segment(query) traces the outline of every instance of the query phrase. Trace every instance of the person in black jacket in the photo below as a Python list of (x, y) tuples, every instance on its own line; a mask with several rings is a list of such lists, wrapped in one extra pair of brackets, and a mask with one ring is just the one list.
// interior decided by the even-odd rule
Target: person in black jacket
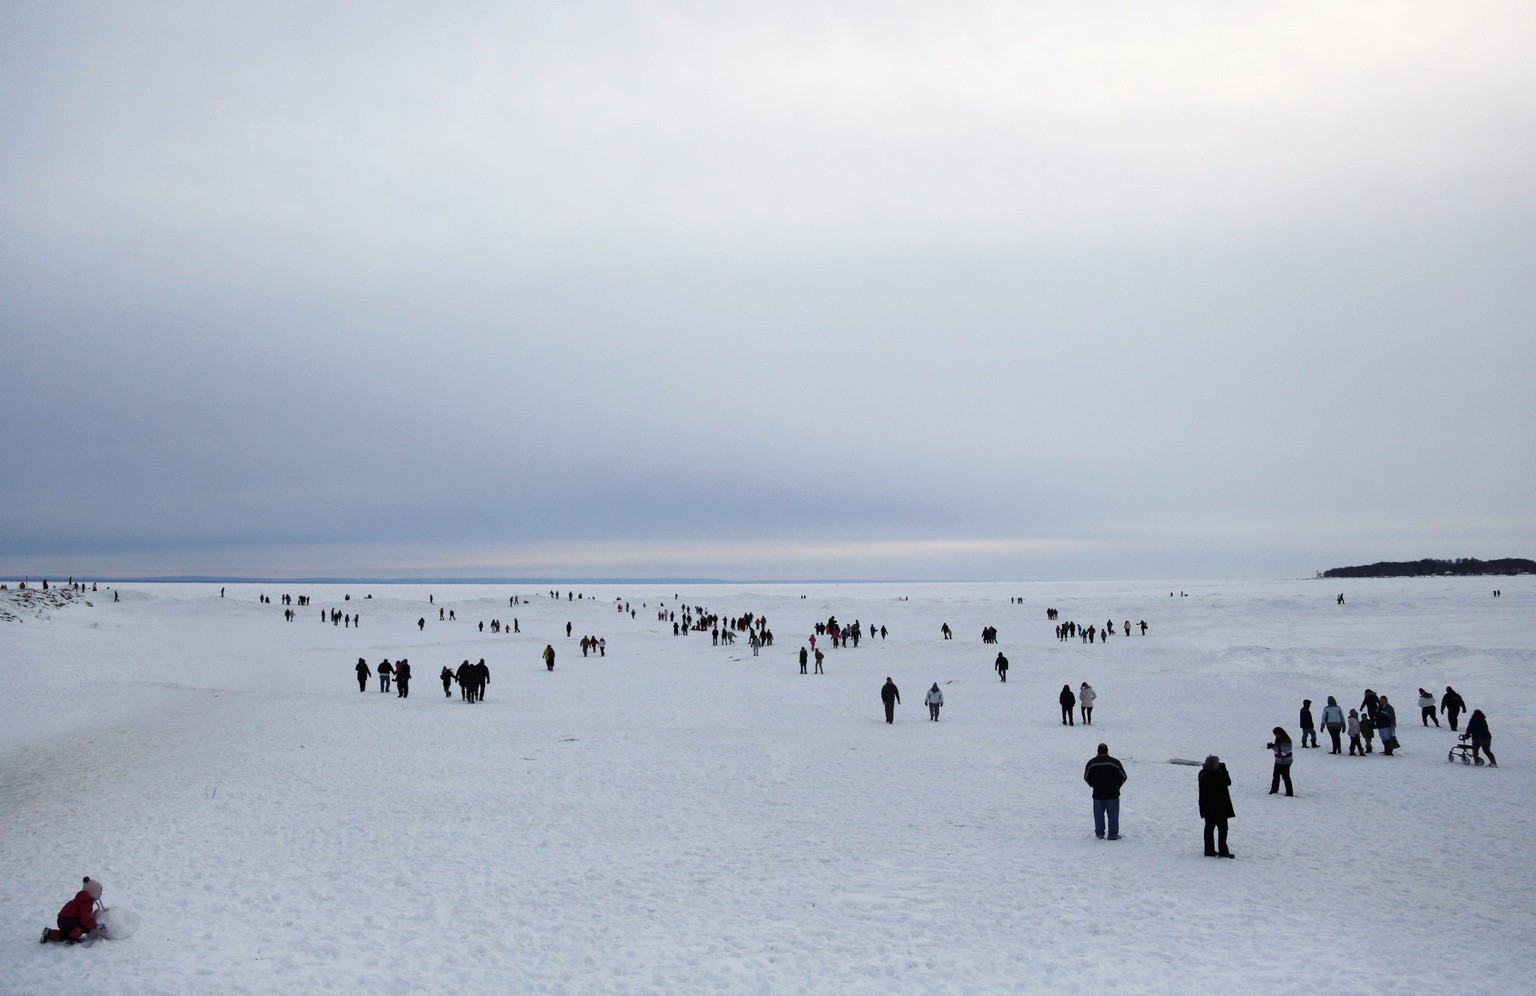
[(461, 693), (461, 701), (472, 704), (475, 700), (475, 693), (477, 685), (477, 678), (473, 667), (466, 658), (456, 670), (455, 677), (460, 687)]
[(1228, 820), (1235, 816), (1230, 797), (1229, 787), (1231, 780), (1225, 766), (1216, 755), (1208, 755), (1198, 776), (1199, 813), (1204, 820), (1204, 856), (1235, 858), (1227, 846)]
[(482, 657), (473, 667), (475, 686), (475, 700), (479, 702), (484, 700), (490, 677), (490, 669)]
[(1305, 699), (1299, 712), (1299, 725), (1301, 733), (1301, 748), (1317, 748), (1318, 746), (1314, 721), (1311, 709), (1311, 699)]
[(411, 676), (411, 671), (408, 659), (402, 658), (395, 664), (395, 681), (397, 688), (397, 698), (407, 698), (409, 694), (409, 684)]
[(1119, 840), (1119, 794), (1121, 785), (1128, 779), (1121, 762), (1109, 754), (1108, 745), (1101, 742), (1098, 746), (1097, 755), (1086, 763), (1082, 779), (1092, 787), (1095, 834), (1100, 839), (1106, 839), (1106, 820), (1109, 840)]
[(359, 682), (360, 691), (366, 691), (368, 679), (372, 676), (372, 671), (366, 663), (365, 659), (360, 657), (355, 667), (358, 682)]
[(445, 664), (439, 676), (443, 684), (445, 693), (445, 697), (451, 697), (451, 688), (454, 677), (453, 673)]
[(1469, 719), (1467, 731), (1463, 738), (1468, 740), (1472, 743), (1474, 760), (1478, 765), (1482, 763), (1478, 756), (1479, 750), (1486, 753), (1488, 757), (1488, 764), (1493, 767), (1497, 767), (1496, 759), (1491, 749), (1491, 734), (1485, 716), (1481, 710), (1473, 710)]
[(1446, 686), (1445, 695), (1441, 698), (1440, 710), (1447, 715), (1449, 726), (1452, 731), (1458, 731), (1458, 716), (1466, 708), (1464, 700), (1451, 686)]
[(881, 697), (884, 707), (885, 715), (887, 724), (894, 724), (894, 707), (900, 702), (899, 691), (892, 679), (888, 676), (886, 681), (881, 690)]
[(1007, 682), (1007, 674), (1009, 667), (1009, 662), (1003, 653), (999, 652), (996, 659), (994, 666), (999, 675), (1002, 682)]
[(1065, 684), (1059, 696), (1059, 701), (1062, 712), (1062, 725), (1075, 725), (1073, 711), (1076, 704), (1076, 698), (1069, 684)]

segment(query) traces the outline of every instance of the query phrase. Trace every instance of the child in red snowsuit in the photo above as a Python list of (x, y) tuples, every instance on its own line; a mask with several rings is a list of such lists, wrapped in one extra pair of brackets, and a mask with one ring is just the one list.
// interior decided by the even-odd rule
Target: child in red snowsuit
[(87, 933), (96, 929), (98, 925), (94, 915), (99, 907), (102, 890), (101, 883), (87, 876), (79, 893), (62, 907), (57, 916), (57, 929), (45, 928), (40, 939), (42, 943), (55, 942), (77, 943)]

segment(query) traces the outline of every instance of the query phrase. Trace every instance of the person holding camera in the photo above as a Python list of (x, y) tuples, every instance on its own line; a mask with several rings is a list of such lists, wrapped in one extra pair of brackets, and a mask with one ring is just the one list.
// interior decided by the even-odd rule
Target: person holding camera
[(1227, 845), (1228, 820), (1235, 816), (1230, 797), (1229, 787), (1231, 780), (1225, 766), (1216, 755), (1208, 755), (1198, 775), (1199, 811), (1204, 821), (1204, 856), (1236, 858)]
[(1272, 732), (1275, 739), (1265, 746), (1274, 752), (1274, 766), (1269, 794), (1277, 794), (1280, 782), (1284, 780), (1286, 797), (1294, 796), (1290, 771), (1293, 758), (1292, 739), (1282, 727), (1275, 727)]

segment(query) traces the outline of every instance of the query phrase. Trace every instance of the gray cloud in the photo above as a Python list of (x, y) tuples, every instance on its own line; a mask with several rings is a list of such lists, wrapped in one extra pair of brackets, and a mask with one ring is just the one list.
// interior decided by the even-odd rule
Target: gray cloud
[(1192, 7), (1084, 13), (1079, 6), (782, 7), (770, 12), (578, 4), (545, 11), (470, 5), (448, 16), (401, 7), (8, 8), (1, 17), (0, 181), (0, 387), (13, 415), (0, 444), (0, 572), (146, 563), (307, 573), (434, 563), (504, 573), (565, 562), (630, 574), (1015, 577), (1301, 570), (1387, 556), (1520, 555), (1533, 526), (1532, 213), (1536, 17), (1519, 4)]

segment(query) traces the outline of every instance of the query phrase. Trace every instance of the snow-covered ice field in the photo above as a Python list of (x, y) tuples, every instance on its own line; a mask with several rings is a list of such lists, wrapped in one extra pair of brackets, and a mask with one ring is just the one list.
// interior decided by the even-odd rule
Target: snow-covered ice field
[[(541, 585), (227, 585), (130, 584), (58, 606), (18, 605), (14, 582), (0, 620), (0, 991), (8, 993), (764, 993), (1217, 992), (1500, 993), (1524, 991), (1536, 974), (1536, 864), (1531, 857), (1536, 671), (1536, 578), (1345, 581), (823, 585), (571, 586), (586, 598), (554, 601)], [(1302, 698), (1356, 707), (1368, 685), (1398, 706), (1400, 755), (1356, 758), (1297, 748), (1294, 799), (1268, 795), (1270, 728), (1295, 729)], [(143, 919), (135, 937), (72, 948), (36, 941), (87, 873)], [(1451, 685), (1489, 717), (1498, 769), (1447, 763), (1453, 732), (1420, 726), (1415, 693)], [(1232, 862), (1203, 858), (1194, 769), (1168, 760), (1221, 754), (1233, 776)], [(765, 615), (777, 641), (758, 657), (658, 621), (658, 606)], [(1121, 842), (1096, 841), (1082, 768), (1102, 739), (1126, 765)], [(889, 637), (827, 652), (825, 675), (799, 675), (796, 654), (816, 620), (830, 616), (889, 629)], [(409, 700), (356, 689), (353, 665), (409, 657), (416, 675)], [(1093, 645), (1055, 640), (1046, 607), (1082, 624), (1147, 620), (1150, 632)], [(493, 672), (485, 703), (443, 696), (438, 670), (483, 656)], [(1061, 727), (1056, 694), (1087, 680), (1100, 693), (1092, 726)], [(884, 724), (877, 692), (888, 674), (902, 690), (895, 725)], [(940, 723), (928, 723), (922, 695), (937, 680), (947, 701)], [(330, 607), (363, 614), (357, 630), (319, 621)], [(581, 656), (582, 634), (607, 638), (607, 657)], [(284, 592), (314, 600), (284, 622)], [(488, 622), (517, 617), (520, 635), (491, 634)], [(991, 668), (999, 648), (1013, 663), (1006, 685)], [(553, 674), (539, 660), (546, 642), (559, 654)]]

